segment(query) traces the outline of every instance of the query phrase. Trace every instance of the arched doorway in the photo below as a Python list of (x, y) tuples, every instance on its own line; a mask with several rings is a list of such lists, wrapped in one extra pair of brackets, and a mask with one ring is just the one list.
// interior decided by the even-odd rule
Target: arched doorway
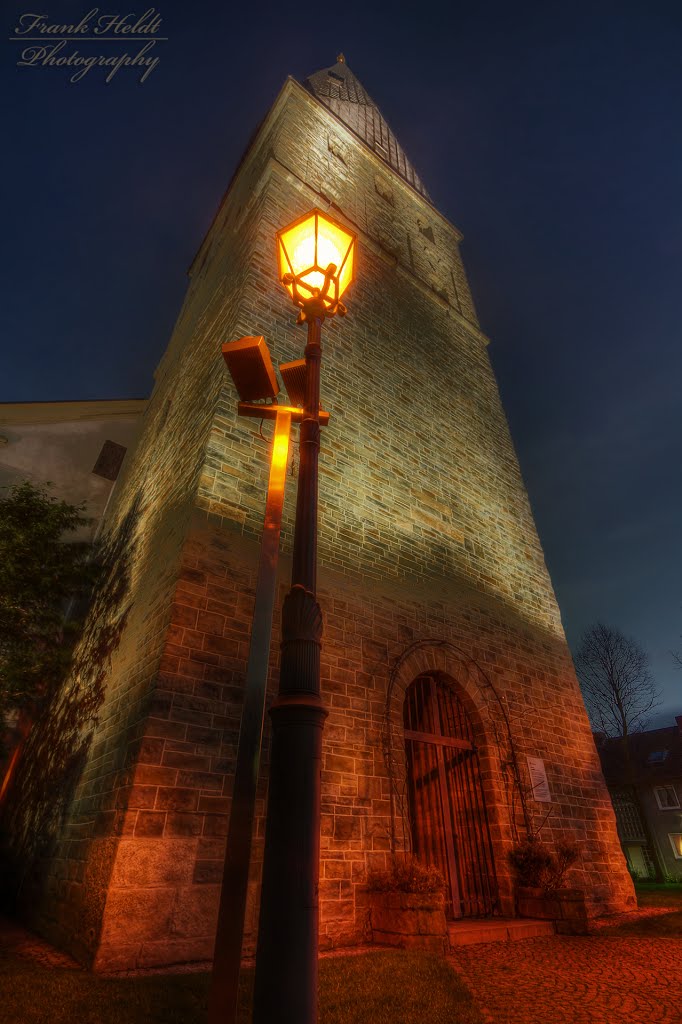
[(437, 675), (425, 674), (415, 679), (406, 692), (403, 712), (408, 772), (407, 781), (414, 853), (421, 861), (439, 868), (449, 885), (450, 898), (445, 901), (448, 915), (455, 918), (492, 915), (497, 905), (497, 889), (492, 848), (478, 758), (471, 721), (462, 702), (452, 688)]

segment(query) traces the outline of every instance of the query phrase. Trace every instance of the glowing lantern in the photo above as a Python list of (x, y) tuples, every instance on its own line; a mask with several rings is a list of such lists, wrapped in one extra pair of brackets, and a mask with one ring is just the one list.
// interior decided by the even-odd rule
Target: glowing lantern
[(346, 311), (340, 299), (353, 280), (356, 236), (344, 228), (319, 210), (313, 210), (276, 234), (280, 277), (296, 304), (304, 309), (312, 307), (315, 315), (343, 315)]

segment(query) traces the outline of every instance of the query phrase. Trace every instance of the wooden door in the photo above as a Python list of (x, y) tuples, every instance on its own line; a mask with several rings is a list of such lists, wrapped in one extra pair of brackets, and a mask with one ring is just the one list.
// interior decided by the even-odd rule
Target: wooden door
[(408, 767), (408, 789), (414, 853), (420, 861), (439, 867), (449, 885), (449, 898), (445, 901), (449, 916), (456, 918), (486, 916), (493, 914), (497, 904), (497, 889), (491, 841), (477, 754), (470, 720), (462, 703), (449, 685), (436, 676), (422, 675), (410, 686), (406, 694), (404, 709), (405, 738)]

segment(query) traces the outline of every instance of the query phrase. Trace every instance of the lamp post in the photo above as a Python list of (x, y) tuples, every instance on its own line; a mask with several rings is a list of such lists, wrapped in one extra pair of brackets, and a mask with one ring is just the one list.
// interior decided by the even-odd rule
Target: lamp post
[[(281, 523), (291, 422), (294, 410), (276, 405), (279, 387), (266, 344), (262, 337), (246, 337), (222, 346), (223, 355), (241, 399), (239, 410), (241, 415), (257, 414), (275, 418), (266, 506), (258, 569), (254, 611), (245, 684), (245, 688), (216, 934), (208, 1013), (209, 1024), (234, 1024), (236, 1020), (238, 987), (256, 790), (258, 775)], [(254, 404), (253, 399), (271, 399), (275, 404), (264, 406)]]
[(318, 465), (320, 441), (320, 407), (321, 324), (326, 317), (346, 314), (340, 298), (353, 279), (355, 236), (317, 209), (277, 233), (277, 246), (280, 278), (299, 310), (298, 322), (307, 324), (307, 344), (305, 350), (305, 399), (300, 430), (300, 455), (291, 587), (282, 608), (282, 637), (279, 690), (270, 712), (272, 721), (272, 743), (254, 999), (254, 1024), (315, 1024), (317, 1017), (318, 905), (321, 749), (323, 724), (327, 714), (321, 698), (320, 679), (321, 612), (316, 599)]

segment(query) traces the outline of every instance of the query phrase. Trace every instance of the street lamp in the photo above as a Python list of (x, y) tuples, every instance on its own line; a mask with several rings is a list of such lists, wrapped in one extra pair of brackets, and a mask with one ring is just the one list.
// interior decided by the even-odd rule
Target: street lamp
[[(318, 898), (320, 817), (320, 785), (322, 730), (327, 713), (320, 693), (320, 650), (323, 620), (316, 596), (318, 469), (320, 438), (320, 393), (321, 325), (324, 318), (347, 312), (340, 299), (353, 280), (356, 237), (321, 211), (314, 210), (277, 233), (277, 253), (281, 280), (300, 312), (298, 322), (307, 324), (307, 344), (305, 350), (305, 397), (300, 432), (300, 455), (291, 588), (283, 604), (279, 693), (271, 709), (272, 743), (254, 999), (254, 1024), (314, 1024), (317, 1020)], [(286, 367), (292, 382), (300, 381), (300, 362)]]
[[(258, 778), (281, 524), (291, 423), (301, 421), (303, 400), (299, 393), (301, 372), (298, 364), (284, 364), (280, 369), (292, 405), (280, 405), (277, 400), (279, 385), (265, 340), (260, 336), (242, 338), (222, 345), (222, 354), (241, 400), (238, 404), (238, 415), (275, 420), (264, 523), (261, 542), (252, 626), (222, 883), (209, 1000), (208, 1024), (232, 1024), (236, 1021), (238, 988), (257, 782)], [(329, 413), (320, 412), (320, 423), (328, 423)]]

